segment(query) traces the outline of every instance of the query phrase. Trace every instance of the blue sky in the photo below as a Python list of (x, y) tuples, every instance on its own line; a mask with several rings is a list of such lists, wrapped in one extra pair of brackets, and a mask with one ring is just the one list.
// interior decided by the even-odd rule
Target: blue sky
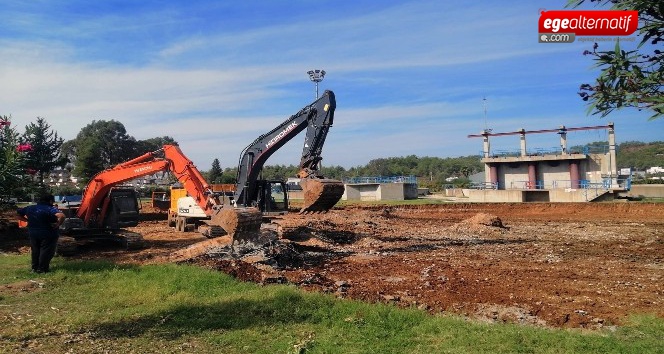
[[(566, 1), (474, 1), (463, 6), (447, 1), (316, 1), (294, 0), (254, 1), (129, 1), (4, 0), (0, 5), (3, 23), (0, 29), (0, 115), (9, 115), (20, 132), (40, 115), (65, 139), (71, 139), (93, 119), (122, 121), (129, 134), (139, 139), (168, 135), (176, 139), (185, 153), (204, 171), (216, 157), (224, 167), (234, 166), (244, 146), (314, 100), (314, 88), (305, 71), (322, 68), (328, 73), (319, 88), (334, 90), (339, 106), (323, 152), (325, 165), (358, 166), (374, 158), (410, 155), (448, 157), (477, 154), (481, 149), (481, 140), (466, 137), (488, 127), (497, 132), (600, 125), (615, 122), (617, 142), (664, 140), (664, 119), (648, 121), (649, 113), (626, 109), (603, 119), (585, 114), (586, 107), (577, 94), (579, 84), (592, 82), (596, 75), (591, 59), (580, 54), (593, 43), (541, 44), (537, 42), (538, 9), (563, 9)], [(298, 164), (304, 137), (302, 133), (273, 156), (268, 164)], [(568, 141), (572, 145), (607, 139), (605, 130), (569, 133)], [(541, 134), (528, 136), (529, 147), (557, 147), (557, 134)], [(502, 137), (491, 140), (494, 149), (518, 149), (518, 137)], [(599, 49), (610, 49), (613, 45), (605, 41)], [(486, 96), (486, 121), (483, 100)]]

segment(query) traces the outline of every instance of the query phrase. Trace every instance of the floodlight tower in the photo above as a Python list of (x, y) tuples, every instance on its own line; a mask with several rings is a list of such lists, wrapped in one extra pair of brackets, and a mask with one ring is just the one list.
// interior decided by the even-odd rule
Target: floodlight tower
[(487, 113), (487, 101), (486, 96), (485, 96), (482, 101), (484, 112), (485, 130), (486, 132), (491, 133), (492, 131), (493, 130), (488, 128)]
[(326, 73), (324, 70), (318, 69), (314, 69), (316, 70), (310, 70), (307, 72), (311, 81), (315, 83), (315, 97), (317, 100), (319, 96), (319, 92), (318, 83), (322, 81)]

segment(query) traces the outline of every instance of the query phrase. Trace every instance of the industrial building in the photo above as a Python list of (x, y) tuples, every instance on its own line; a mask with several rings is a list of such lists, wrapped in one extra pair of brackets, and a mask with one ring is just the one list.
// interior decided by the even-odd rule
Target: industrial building
[[(467, 136), (471, 138), (483, 138), (482, 162), (485, 166), (485, 182), (469, 192), (469, 201), (484, 202), (580, 202), (612, 199), (615, 193), (629, 189), (629, 171), (618, 171), (616, 163), (616, 145), (614, 123), (608, 125), (570, 128), (564, 126), (554, 129), (527, 131), (523, 129), (514, 132), (496, 133), (486, 129), (480, 134)], [(587, 147), (573, 151), (567, 147), (567, 133), (572, 131), (604, 129), (608, 131), (608, 141), (606, 146), (594, 150)], [(528, 134), (556, 133), (560, 135), (560, 147), (549, 149), (529, 149), (527, 143)], [(501, 136), (519, 136), (520, 147), (517, 151), (491, 151), (490, 138)]]
[(400, 200), (417, 199), (418, 193), (417, 180), (415, 176), (398, 176), (394, 177), (355, 177), (344, 180), (345, 190), (341, 200), (357, 200), (366, 201), (389, 200)]

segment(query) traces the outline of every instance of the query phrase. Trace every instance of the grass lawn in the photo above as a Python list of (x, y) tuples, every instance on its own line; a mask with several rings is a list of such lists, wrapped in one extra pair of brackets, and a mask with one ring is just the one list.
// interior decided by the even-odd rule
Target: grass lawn
[(664, 352), (664, 319), (647, 316), (635, 317), (629, 326), (597, 332), (535, 328), (528, 326), (478, 323), (451, 316), (433, 316), (415, 309), (406, 310), (387, 305), (373, 305), (337, 299), (332, 296), (304, 292), (287, 285), (264, 286), (239, 282), (225, 274), (192, 266), (176, 265), (128, 266), (104, 262), (72, 261), (56, 257), (53, 266), (54, 272), (42, 276), (29, 273), (27, 256), (0, 254), (0, 352), (63, 353), (317, 353), (647, 353)]

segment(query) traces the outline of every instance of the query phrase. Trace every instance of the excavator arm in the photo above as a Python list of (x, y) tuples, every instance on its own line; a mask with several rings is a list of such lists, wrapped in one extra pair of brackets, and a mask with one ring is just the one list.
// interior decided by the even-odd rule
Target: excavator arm
[(169, 170), (183, 186), (187, 192), (196, 202), (207, 215), (211, 214), (214, 207), (222, 204), (207, 182), (200, 172), (195, 166), (192, 161), (187, 158), (177, 146), (169, 145), (165, 145), (163, 148), (165, 158), (171, 162)]
[(334, 118), (334, 112), (336, 108), (336, 102), (334, 94), (330, 91), (326, 91), (323, 97), (324, 100), (327, 94), (326, 104), (330, 106), (327, 110), (323, 107), (324, 114), (316, 114), (312, 116), (308, 123), (302, 155), (299, 167), (298, 178), (308, 178), (312, 176), (320, 177), (319, 165), (322, 160), (322, 149), (330, 127), (332, 126)]
[[(257, 199), (257, 180), (264, 165), (270, 156), (302, 131), (307, 130), (298, 176), (307, 180), (303, 185), (305, 193), (305, 205), (302, 211), (321, 211), (328, 210), (340, 199), (343, 192), (343, 184), (339, 181), (323, 179), (318, 168), (319, 164), (322, 159), (321, 154), (323, 145), (330, 127), (332, 126), (336, 105), (335, 94), (327, 89), (322, 96), (315, 101), (287, 119), (275, 128), (267, 133), (260, 136), (243, 150), (239, 160), (237, 189), (235, 195), (235, 205), (244, 207), (249, 206)], [(308, 180), (316, 179), (316, 183), (309, 183)], [(309, 189), (313, 189), (315, 193), (307, 193)]]

